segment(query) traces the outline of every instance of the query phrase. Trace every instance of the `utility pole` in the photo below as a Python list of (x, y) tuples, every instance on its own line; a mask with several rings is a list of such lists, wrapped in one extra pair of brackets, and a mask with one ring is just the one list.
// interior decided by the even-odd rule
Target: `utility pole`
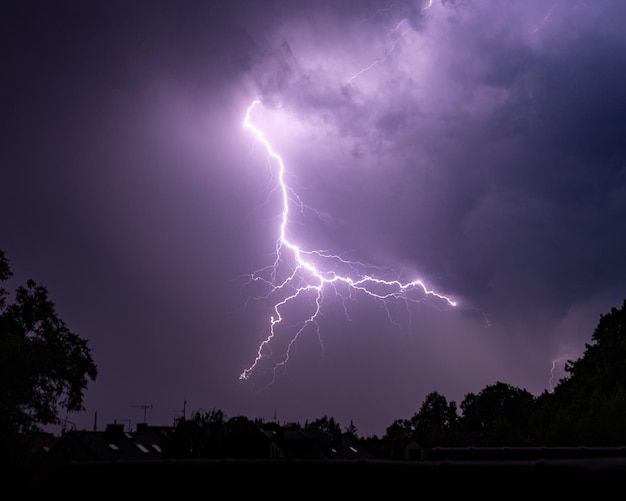
[(142, 408), (143, 410), (143, 422), (146, 423), (147, 423), (146, 419), (147, 409), (152, 409), (152, 404), (143, 404), (139, 405), (136, 405), (131, 407), (138, 408)]

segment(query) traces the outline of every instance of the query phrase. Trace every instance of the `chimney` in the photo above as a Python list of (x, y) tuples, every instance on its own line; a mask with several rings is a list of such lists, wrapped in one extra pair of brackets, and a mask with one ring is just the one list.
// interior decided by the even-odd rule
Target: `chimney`
[(107, 424), (105, 431), (106, 434), (112, 436), (122, 435), (124, 431), (124, 427), (123, 423), (121, 424), (114, 423), (112, 424)]

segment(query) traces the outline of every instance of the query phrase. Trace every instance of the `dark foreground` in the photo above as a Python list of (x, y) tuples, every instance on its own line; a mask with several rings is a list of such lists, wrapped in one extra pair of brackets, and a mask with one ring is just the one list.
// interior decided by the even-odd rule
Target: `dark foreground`
[(18, 497), (26, 499), (57, 499), (110, 500), (124, 498), (147, 499), (151, 498), (164, 499), (248, 500), (263, 499), (284, 500), (413, 499), (465, 494), (478, 495), (482, 498), (547, 494), (598, 494), (614, 492), (616, 486), (622, 489), (626, 479), (626, 458), (588, 458), (582, 459), (511, 461), (384, 461), (268, 460), (256, 461), (222, 460), (135, 462), (92, 462), (70, 463), (31, 482)]

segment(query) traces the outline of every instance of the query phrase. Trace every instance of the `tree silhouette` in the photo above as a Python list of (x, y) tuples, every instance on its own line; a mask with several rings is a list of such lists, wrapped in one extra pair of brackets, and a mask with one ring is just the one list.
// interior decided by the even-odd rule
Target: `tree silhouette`
[(626, 370), (626, 299), (620, 309), (614, 307), (607, 313), (600, 316), (599, 322), (593, 333), (591, 343), (586, 343), (583, 355), (577, 360), (567, 362), (565, 369), (569, 376), (562, 379), (551, 394), (546, 392), (539, 397), (533, 417), (533, 427), (539, 439), (547, 444), (560, 445), (575, 445), (614, 446), (626, 444)]
[(181, 417), (176, 420), (169, 440), (165, 448), (166, 457), (195, 459), (204, 458), (219, 457), (224, 454), (224, 447), (227, 419), (224, 413), (217, 408), (210, 411), (197, 411), (188, 419)]
[(354, 423), (351, 419), (349, 425), (345, 428), (343, 434), (350, 437), (354, 439), (358, 439), (359, 437), (358, 429)]
[(414, 439), (423, 446), (444, 445), (453, 445), (456, 441), (456, 433), (458, 422), (457, 406), (455, 402), (448, 402), (446, 398), (440, 393), (433, 391), (427, 395), (420, 409), (411, 419)]
[(310, 422), (306, 422), (304, 426), (304, 431), (321, 431), (326, 432), (332, 435), (341, 435), (341, 429), (340, 424), (335, 421), (333, 417), (324, 416), (314, 420)]
[[(83, 394), (90, 380), (96, 380), (97, 369), (86, 341), (70, 331), (64, 322), (59, 318), (46, 288), (29, 279), (25, 286), (16, 287), (13, 303), (9, 301), (11, 295), (4, 288), (0, 288), (0, 396), (0, 437), (4, 453), (17, 460), (28, 460), (27, 439), (31, 433), (41, 430), (41, 426), (60, 423), (60, 411), (82, 411)], [(0, 281), (5, 281), (13, 275), (4, 251), (0, 250)]]
[(489, 385), (476, 395), (472, 393), (467, 394), (461, 404), (462, 416), (460, 420), (461, 425), (466, 434), (466, 439), (470, 445), (523, 445), (527, 440), (535, 398), (529, 391), (501, 382), (497, 382), (493, 385)]

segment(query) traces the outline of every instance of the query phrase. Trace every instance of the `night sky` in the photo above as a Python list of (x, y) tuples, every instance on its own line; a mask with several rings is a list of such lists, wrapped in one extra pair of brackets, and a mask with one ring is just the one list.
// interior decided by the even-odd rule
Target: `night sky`
[(60, 416), (79, 429), (118, 423), (170, 424), (184, 413), (221, 409), (226, 415), (301, 423), (328, 415), (345, 427), (352, 421), (362, 436), (381, 435), (394, 420), (412, 417), (432, 390), (459, 404), (465, 395), (501, 381), (538, 395), (556, 386), (566, 360), (580, 358), (601, 316), (626, 298), (626, 3), (621, 0), (343, 0), (215, 0), (45, 1), (3, 1), (0, 13), (2, 45), (0, 183), (0, 244), (14, 272), (9, 291), (31, 279), (46, 287), (68, 329), (87, 340), (100, 374), (85, 390), (84, 412)]

